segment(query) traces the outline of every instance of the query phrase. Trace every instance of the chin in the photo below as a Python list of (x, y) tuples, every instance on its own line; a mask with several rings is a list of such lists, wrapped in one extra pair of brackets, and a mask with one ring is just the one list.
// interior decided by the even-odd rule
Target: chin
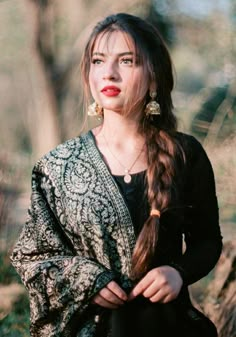
[(120, 107), (118, 107), (113, 105), (114, 106), (104, 105), (103, 104), (103, 109), (109, 111), (111, 111), (117, 113), (122, 114), (123, 107), (118, 106)]

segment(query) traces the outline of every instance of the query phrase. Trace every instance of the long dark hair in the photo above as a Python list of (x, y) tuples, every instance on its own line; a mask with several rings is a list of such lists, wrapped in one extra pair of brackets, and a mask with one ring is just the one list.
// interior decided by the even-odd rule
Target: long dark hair
[[(157, 29), (152, 25), (144, 20), (136, 16), (124, 13), (119, 13), (107, 17), (96, 25), (86, 46), (81, 64), (81, 72), (85, 90), (85, 95), (89, 93), (88, 80), (93, 48), (97, 37), (107, 32), (120, 31), (126, 33), (133, 41), (136, 52), (139, 56), (146, 70), (149, 82), (154, 81), (157, 85), (157, 98), (161, 111), (161, 115), (147, 120), (144, 112), (145, 106), (150, 99), (149, 92), (137, 102), (131, 104), (141, 104), (143, 113), (140, 119), (139, 129), (146, 139), (148, 166), (146, 175), (147, 185), (147, 193), (150, 209), (156, 209), (162, 212), (169, 206), (174, 197), (175, 191), (175, 183), (179, 168), (179, 163), (184, 161), (183, 152), (179, 143), (176, 138), (177, 122), (175, 115), (173, 113), (173, 107), (171, 94), (174, 84), (172, 64), (168, 49)], [(131, 277), (137, 279), (146, 273), (152, 260), (158, 238), (159, 221), (159, 217), (154, 216), (150, 216), (145, 223), (137, 239), (133, 254), (132, 263)]]

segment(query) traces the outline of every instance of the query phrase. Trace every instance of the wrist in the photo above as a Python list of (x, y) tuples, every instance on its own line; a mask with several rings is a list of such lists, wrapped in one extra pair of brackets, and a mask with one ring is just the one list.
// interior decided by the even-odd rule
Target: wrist
[(170, 263), (169, 266), (173, 267), (176, 271), (177, 269), (177, 271), (182, 279), (183, 283), (182, 286), (187, 285), (187, 279), (185, 270), (182, 267), (182, 266), (174, 262)]

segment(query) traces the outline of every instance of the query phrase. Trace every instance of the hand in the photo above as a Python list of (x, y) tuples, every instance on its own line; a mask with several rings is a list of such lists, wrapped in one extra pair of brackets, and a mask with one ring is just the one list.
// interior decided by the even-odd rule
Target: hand
[(100, 290), (98, 294), (97, 294), (93, 297), (92, 302), (106, 308), (113, 309), (115, 309), (124, 304), (124, 302), (128, 299), (127, 295), (124, 291), (115, 281), (110, 281), (105, 287)]
[(129, 295), (129, 300), (135, 299), (134, 298), (139, 295), (142, 295), (147, 298), (152, 302), (158, 302), (165, 303), (169, 302), (177, 297), (180, 291), (183, 284), (182, 278), (177, 270), (170, 266), (162, 266), (153, 269), (147, 273), (133, 289)]

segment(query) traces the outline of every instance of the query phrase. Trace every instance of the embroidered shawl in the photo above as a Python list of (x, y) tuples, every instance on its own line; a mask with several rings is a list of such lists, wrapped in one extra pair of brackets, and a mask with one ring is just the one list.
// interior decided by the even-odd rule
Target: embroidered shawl
[[(64, 336), (75, 336), (73, 329), (83, 313), (90, 310), (89, 300), (93, 296), (110, 281), (115, 278), (119, 279), (124, 289), (131, 286), (129, 278), (131, 256), (135, 241), (135, 236), (129, 212), (116, 184), (94, 143), (93, 137), (90, 132), (82, 136), (68, 141), (62, 144), (38, 161), (33, 169), (31, 205), (27, 221), (12, 254), (13, 263), (29, 292), (31, 311), (31, 336)], [(87, 322), (86, 326), (82, 326), (78, 336), (83, 337), (93, 337), (94, 324), (92, 320)]]
[[(32, 174), (32, 186), (31, 205), (29, 209), (27, 221), (13, 250), (11, 257), (12, 263), (20, 275), (29, 293), (31, 318), (31, 337), (93, 337), (95, 333), (94, 307), (90, 299), (111, 280), (116, 280), (124, 290), (133, 286), (129, 278), (131, 266), (131, 258), (136, 239), (130, 213), (116, 183), (96, 146), (91, 130), (86, 134), (68, 141), (60, 145), (42, 158), (35, 164)], [(195, 156), (195, 169), (189, 168), (193, 182), (189, 189), (193, 195), (188, 199), (197, 204), (196, 220), (186, 233), (190, 241), (195, 243), (183, 257), (177, 254), (184, 270), (188, 272), (189, 283), (194, 282), (208, 273), (214, 266), (221, 252), (221, 239), (218, 218), (217, 201), (215, 195), (214, 178), (210, 164), (200, 145), (196, 145), (198, 149), (193, 151), (201, 153), (202, 160)], [(173, 241), (172, 248), (177, 244)]]

